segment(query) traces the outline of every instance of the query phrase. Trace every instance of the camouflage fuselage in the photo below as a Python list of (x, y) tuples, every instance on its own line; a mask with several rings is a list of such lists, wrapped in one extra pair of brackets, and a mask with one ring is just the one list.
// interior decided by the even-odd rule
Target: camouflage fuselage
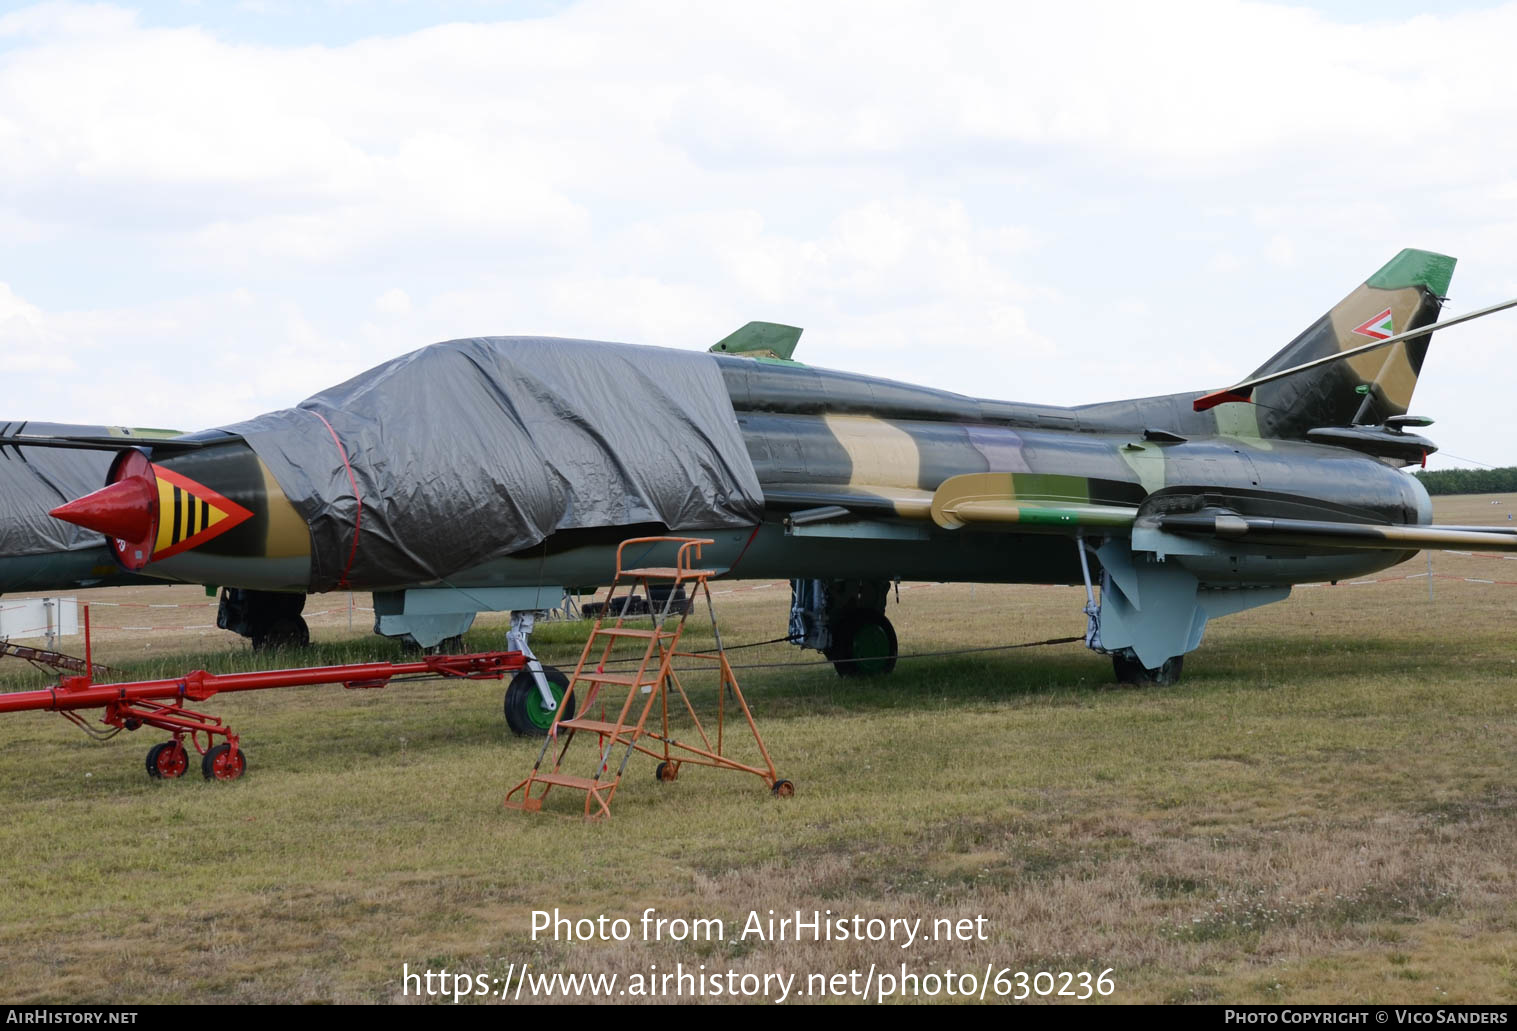
[[(966, 473), (1010, 473), (1020, 493), (1044, 493), (1096, 503), (1149, 507), (1168, 497), (1198, 498), (1250, 515), (1374, 523), (1428, 523), (1431, 505), (1418, 481), (1375, 459), (1344, 449), (1223, 432), (1240, 421), (1227, 404), (1212, 413), (1187, 413), (1189, 394), (1067, 409), (984, 400), (855, 374), (810, 368), (791, 362), (716, 356), (766, 501), (763, 522), (741, 530), (701, 531), (718, 539), (706, 562), (745, 578), (854, 578), (1046, 583), (1078, 582), (1080, 574), (1075, 546), (1058, 536), (984, 529), (942, 530), (927, 517), (933, 491), (947, 478)], [(155, 562), (146, 572), (171, 579), (271, 590), (307, 590), (310, 549), (303, 522), (254, 452), (241, 443), (163, 458), (158, 464), (208, 487), (250, 510), (254, 517), (206, 543)], [(611, 527), (555, 533), (536, 548), (452, 572), (437, 583), (452, 586), (595, 585), (608, 578), (613, 544), (629, 535), (662, 527)], [(1362, 575), (1401, 561), (1406, 550), (1325, 552), (1251, 546), (1238, 554), (1180, 559), (1208, 585), (1285, 584)], [(788, 533), (785, 516), (826, 505), (841, 505), (855, 515), (834, 533)], [(496, 512), (459, 512), (460, 533)], [(356, 589), (399, 589), (417, 584), (352, 583)], [(318, 423), (312, 431), (312, 449), (331, 445)], [(862, 519), (882, 532), (860, 536), (849, 529)]]

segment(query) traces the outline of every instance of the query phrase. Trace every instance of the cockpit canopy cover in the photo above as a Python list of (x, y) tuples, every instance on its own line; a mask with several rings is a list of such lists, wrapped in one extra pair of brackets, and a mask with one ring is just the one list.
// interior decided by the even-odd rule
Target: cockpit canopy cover
[(444, 579), (459, 570), (531, 548), (556, 531), (653, 523), (678, 531), (752, 526), (759, 518), (763, 496), (715, 358), (701, 353), (580, 340), (530, 337), (456, 339), (408, 353), (287, 409), (225, 428), (247, 440), (312, 529), (312, 590), (327, 590), (346, 582), (413, 584)]

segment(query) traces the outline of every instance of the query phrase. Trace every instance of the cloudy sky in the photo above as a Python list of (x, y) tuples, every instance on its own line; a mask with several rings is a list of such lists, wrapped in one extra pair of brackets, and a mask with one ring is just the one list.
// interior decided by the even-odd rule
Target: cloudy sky
[[(702, 349), (751, 318), (806, 326), (798, 358), (986, 396), (1064, 404), (1225, 385), (1255, 367), (1405, 245), (1457, 255), (1451, 313), (1517, 297), (1517, 3), (1450, 2), (1429, 16), (1403, 0), (1285, 4), (1203, 0), (1097, 3), (818, 2), (268, 0), (160, 3), (0, 5), (0, 417), (203, 428), (285, 406), (385, 359), (439, 339), (500, 334), (575, 336)], [(1504, 313), (1437, 338), (1412, 410), (1435, 417), (1436, 465), (1517, 464), (1517, 313)]]

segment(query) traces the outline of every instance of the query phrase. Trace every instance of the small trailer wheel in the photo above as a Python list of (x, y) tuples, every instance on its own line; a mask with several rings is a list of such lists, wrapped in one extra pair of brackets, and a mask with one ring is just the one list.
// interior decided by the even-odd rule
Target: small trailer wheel
[(791, 781), (782, 779), (775, 782), (771, 789), (772, 795), (779, 798), (787, 798), (792, 797), (795, 793), (795, 787)]
[(177, 740), (170, 740), (154, 746), (147, 752), (146, 767), (148, 775), (155, 779), (175, 779), (183, 775), (188, 767), (188, 757), (182, 743)]
[(665, 783), (672, 782), (677, 779), (678, 773), (678, 763), (665, 761), (658, 764), (655, 771), (655, 780), (661, 783)]
[(233, 754), (229, 743), (223, 742), (207, 751), (202, 760), (202, 774), (206, 780), (236, 780), (245, 774), (246, 762), (244, 754), (240, 748)]

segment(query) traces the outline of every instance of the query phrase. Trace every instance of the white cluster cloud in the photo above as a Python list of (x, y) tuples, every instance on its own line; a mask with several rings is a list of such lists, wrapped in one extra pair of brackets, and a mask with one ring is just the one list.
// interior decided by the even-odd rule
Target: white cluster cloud
[[(1403, 245), (1458, 254), (1455, 311), (1517, 292), (1510, 242), (1517, 224), (1517, 135), (1508, 132), (1516, 89), (1517, 6), (1349, 25), (1305, 7), (1225, 0), (1039, 5), (951, 2), (708, 4), (589, 0), (537, 19), (447, 25), (333, 46), (256, 44), (216, 26), (162, 28), (120, 6), (44, 3), (0, 16), (0, 298), (4, 416), (196, 426), (226, 423), (291, 402), (404, 350), (444, 337), (522, 332), (703, 347), (752, 317), (806, 325), (801, 358), (992, 396), (1062, 403), (1220, 385), (1255, 366)], [(1421, 392), (1450, 452), (1514, 462), (1515, 424), (1467, 401), (1512, 370), (1511, 327), (1491, 324), (1440, 339)]]

